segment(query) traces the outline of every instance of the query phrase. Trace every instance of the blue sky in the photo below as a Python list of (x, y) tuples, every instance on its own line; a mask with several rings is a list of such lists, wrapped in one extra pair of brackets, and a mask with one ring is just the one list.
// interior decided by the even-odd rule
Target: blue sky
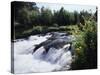
[(89, 12), (90, 12), (90, 8), (93, 14), (96, 10), (96, 6), (86, 5), (77, 5), (73, 4), (75, 5), (71, 4), (63, 4), (49, 3), (36, 3), (39, 8), (41, 8), (43, 6), (46, 8), (48, 8), (52, 10), (52, 11), (55, 10), (57, 11), (58, 10), (62, 7), (64, 7), (64, 9), (70, 11), (71, 12), (75, 11), (75, 10), (79, 12), (83, 10), (85, 10)]

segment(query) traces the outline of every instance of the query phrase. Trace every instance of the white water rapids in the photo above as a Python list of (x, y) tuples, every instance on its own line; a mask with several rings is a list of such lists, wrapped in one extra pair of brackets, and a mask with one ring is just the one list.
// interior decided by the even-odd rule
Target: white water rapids
[(68, 49), (70, 45), (71, 44), (67, 44), (65, 45), (61, 48), (59, 50), (55, 48), (51, 47), (48, 52), (48, 53), (44, 55), (43, 53), (45, 50), (45, 48), (43, 46), (41, 47), (32, 54), (33, 50), (35, 47), (35, 45), (39, 44), (44, 41), (46, 41), (48, 37), (51, 37), (51, 35), (47, 35), (43, 36), (33, 35), (35, 36), (30, 36), (29, 39), (25, 40), (26, 39), (17, 39), (15, 43), (14, 41), (14, 73), (27, 73), (40, 72), (44, 72), (59, 71), (66, 70), (70, 69), (70, 67), (72, 60), (72, 56), (70, 51), (66, 49)]

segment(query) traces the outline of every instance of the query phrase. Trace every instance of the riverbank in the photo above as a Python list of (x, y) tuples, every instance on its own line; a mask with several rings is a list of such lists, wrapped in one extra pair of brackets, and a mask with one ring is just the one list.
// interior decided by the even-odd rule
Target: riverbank
[[(36, 34), (45, 34), (49, 32), (66, 32), (68, 33), (71, 34), (75, 32), (75, 30), (77, 30), (78, 28), (77, 25), (71, 25), (71, 26), (66, 25), (66, 26), (56, 26), (55, 28), (54, 26), (49, 26), (49, 27), (48, 26), (34, 26), (30, 28), (26, 28), (26, 29), (22, 28), (19, 27), (18, 29), (16, 29), (16, 31), (15, 31), (15, 39), (19, 39), (19, 38), (27, 38), (28, 36), (30, 36), (30, 35), (36, 35)], [(19, 28), (20, 28), (20, 29)], [(24, 30), (23, 29), (24, 29)]]

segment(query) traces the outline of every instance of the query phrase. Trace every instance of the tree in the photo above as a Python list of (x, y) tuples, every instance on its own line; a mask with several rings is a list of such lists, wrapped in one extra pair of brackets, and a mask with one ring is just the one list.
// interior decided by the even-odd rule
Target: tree
[(97, 6), (96, 8), (96, 12), (94, 13), (95, 19), (97, 22), (97, 18), (98, 14), (97, 16), (98, 10)]
[(70, 17), (70, 13), (68, 11), (64, 10), (63, 6), (60, 10), (55, 12), (54, 10), (53, 22), (54, 24), (63, 25), (61, 26), (65, 25), (70, 24), (70, 19), (69, 21)]
[(75, 20), (74, 13), (71, 12), (70, 14), (69, 21), (70, 19), (70, 24), (74, 25), (75, 23), (74, 22)]
[(79, 19), (80, 17), (80, 22), (83, 26), (85, 23), (85, 19), (83, 13), (84, 12), (80, 12)]
[(22, 25), (26, 25), (24, 26), (29, 25), (31, 24), (31, 17), (30, 17), (32, 13), (33, 9), (34, 11), (38, 11), (38, 7), (37, 7), (35, 2), (16, 2), (15, 0), (14, 5), (14, 10), (15, 22), (17, 22), (21, 24)]
[(46, 25), (51, 25), (52, 21), (52, 13), (50, 9), (44, 9), (44, 7), (42, 7), (41, 10), (41, 17), (40, 15), (41, 24)]
[(74, 18), (74, 24), (78, 24), (79, 22), (79, 13), (76, 11), (74, 11), (74, 16), (75, 20)]

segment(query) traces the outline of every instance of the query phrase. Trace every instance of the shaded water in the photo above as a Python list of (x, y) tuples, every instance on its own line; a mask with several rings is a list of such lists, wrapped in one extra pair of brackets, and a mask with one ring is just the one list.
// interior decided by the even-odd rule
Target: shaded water
[[(23, 39), (19, 39), (15, 40), (17, 42), (14, 42), (14, 69), (15, 73), (25, 73), (40, 72), (44, 72), (59, 71), (66, 70), (70, 69), (70, 66), (72, 62), (72, 51), (70, 47), (71, 47), (71, 44), (68, 42), (72, 42), (73, 38), (73, 36), (71, 35), (66, 35), (58, 33), (53, 34), (49, 34), (49, 33), (43, 36), (39, 35), (41, 36), (38, 35), (30, 36), (29, 37), (27, 40)], [(48, 39), (53, 38), (51, 37), (55, 38), (46, 46), (50, 47), (47, 53), (46, 51), (45, 44), (40, 46), (36, 51), (34, 51), (35, 47), (39, 45), (39, 44), (43, 42), (48, 41)], [(56, 43), (54, 43), (58, 41), (61, 40), (60, 42), (64, 45), (59, 48), (56, 48)], [(50, 44), (55, 44), (55, 45), (53, 46)], [(63, 44), (62, 41), (63, 41), (65, 43)], [(57, 41), (56, 41), (54, 40), (58, 40)]]

